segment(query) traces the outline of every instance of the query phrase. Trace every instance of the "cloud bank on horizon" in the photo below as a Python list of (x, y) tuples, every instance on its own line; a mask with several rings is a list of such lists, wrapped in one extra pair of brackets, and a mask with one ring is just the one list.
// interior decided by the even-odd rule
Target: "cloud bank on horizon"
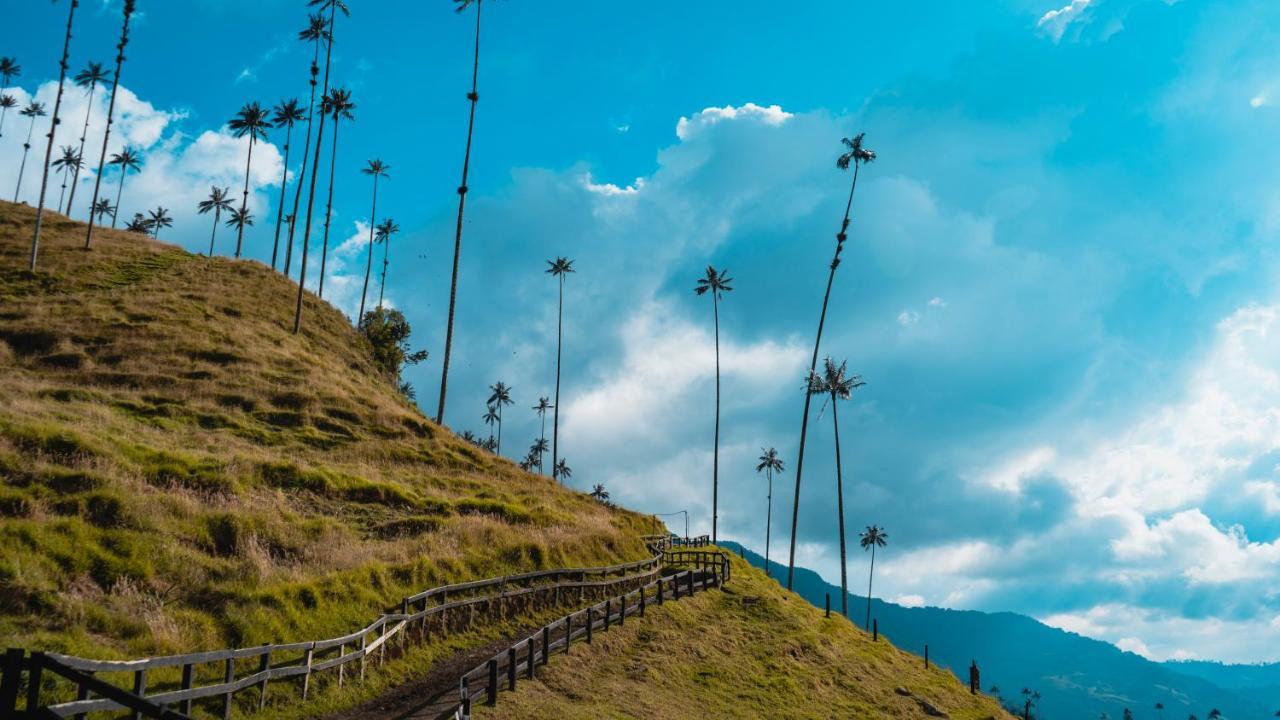
[[(789, 469), (774, 481), (773, 557), (785, 557), (803, 377), (848, 178), (833, 166), (841, 138), (862, 130), (881, 158), (863, 172), (823, 349), (868, 380), (841, 415), (849, 527), (881, 523), (893, 538), (877, 564), (877, 590), (902, 604), (1019, 611), (1154, 658), (1280, 660), (1280, 592), (1273, 588), (1280, 559), (1280, 297), (1275, 294), (1278, 150), (1271, 140), (1280, 123), (1267, 99), (1280, 69), (1275, 33), (1257, 17), (1280, 20), (1280, 8), (1262, 2), (1170, 3), (1163, 0), (1075, 0), (985, 10), (997, 29), (928, 72), (893, 71), (850, 109), (847, 97), (799, 105), (767, 95), (716, 91), (679, 113), (628, 111), (625, 136), (612, 115), (601, 132), (640, 143), (646, 125), (666, 127), (649, 163), (610, 171), (597, 149), (564, 144), (553, 163), (480, 154), (476, 163), (505, 164), (500, 183), (474, 187), (468, 211), (449, 424), (479, 431), (485, 386), (504, 379), (527, 407), (552, 390), (556, 286), (542, 271), (546, 258), (567, 254), (577, 262), (566, 286), (566, 362), (560, 440), (579, 487), (603, 482), (620, 504), (650, 513), (689, 509), (695, 531), (709, 527), (714, 353), (710, 306), (691, 289), (706, 264), (727, 268), (737, 281), (722, 306), (721, 533), (763, 550), (765, 482), (753, 469), (761, 447), (777, 446)], [(116, 140), (145, 148), (148, 163), (126, 188), (126, 212), (167, 206), (178, 221), (167, 238), (197, 252), (207, 248), (210, 218), (194, 213), (210, 184), (240, 188), (246, 142), (194, 114), (148, 101), (144, 78), (128, 86)], [(452, 199), (443, 191), (395, 244), (389, 291), (434, 357), (409, 373), (424, 405), (434, 405), (452, 238)], [(838, 578), (831, 423), (815, 404), (802, 493), (799, 562)], [(340, 176), (327, 295), (350, 315), (358, 304), (368, 226), (366, 184), (352, 171)], [(284, 150), (275, 136), (256, 150), (250, 206), (258, 220), (249, 255), (267, 261)], [(21, 123), (0, 141), (0, 192), (12, 181)], [(389, 191), (422, 187), (409, 158), (386, 157), (396, 167)], [(539, 423), (532, 412), (510, 416), (505, 437), (534, 439)], [(74, 127), (88, 99), (69, 92), (64, 127)], [(453, 178), (454, 147), (446, 151), (437, 173)], [(253, 66), (261, 85), (279, 52)], [(851, 578), (865, 571), (865, 558), (853, 554)], [(52, 85), (41, 77), (37, 97), (51, 99)]]

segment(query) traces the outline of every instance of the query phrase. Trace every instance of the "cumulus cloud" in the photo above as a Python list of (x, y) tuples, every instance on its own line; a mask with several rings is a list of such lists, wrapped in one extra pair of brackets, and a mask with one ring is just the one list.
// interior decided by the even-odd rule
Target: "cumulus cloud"
[(1053, 38), (1055, 42), (1061, 39), (1068, 26), (1073, 22), (1079, 21), (1084, 17), (1087, 10), (1094, 4), (1094, 0), (1072, 0), (1069, 4), (1060, 8), (1047, 11), (1038, 21), (1036, 25)]
[(686, 140), (701, 130), (725, 121), (740, 120), (754, 120), (769, 126), (780, 126), (794, 116), (777, 105), (762, 106), (749, 102), (741, 106), (709, 107), (690, 117), (681, 117), (677, 123), (676, 134), (679, 139)]

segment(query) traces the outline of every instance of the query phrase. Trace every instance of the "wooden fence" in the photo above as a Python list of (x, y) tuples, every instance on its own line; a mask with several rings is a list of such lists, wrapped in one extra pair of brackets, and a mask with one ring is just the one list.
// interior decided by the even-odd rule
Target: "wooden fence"
[[(148, 718), (179, 720), (190, 717), (194, 701), (213, 701), (218, 715), (229, 719), (236, 694), (256, 691), (259, 710), (265, 706), (269, 682), (294, 678), (300, 683), (301, 698), (307, 699), (314, 674), (334, 669), (341, 688), (349, 671), (363, 679), (369, 658), (383, 661), (389, 642), (423, 641), (434, 627), (442, 634), (457, 626), (466, 627), (477, 609), (502, 609), (531, 602), (536, 594), (551, 595), (557, 604), (575, 590), (580, 603), (588, 592), (595, 593), (621, 584), (647, 581), (660, 573), (664, 561), (677, 564), (695, 561), (688, 551), (667, 552), (673, 546), (687, 547), (708, 542), (705, 537), (687, 541), (669, 536), (649, 536), (644, 538), (654, 555), (647, 559), (605, 567), (556, 569), (493, 578), (438, 587), (404, 598), (398, 612), (385, 613), (367, 626), (338, 638), (120, 661), (93, 660), (58, 654), (9, 649), (0, 664), (0, 717), (18, 717), (19, 698), (25, 694), (26, 717), (83, 719), (92, 712), (127, 710), (133, 719)], [(41, 697), (51, 676), (73, 686), (76, 699), (42, 705)], [(132, 677), (131, 686), (126, 689), (101, 678), (98, 673)], [(149, 685), (149, 678), (165, 672), (182, 680)], [(253, 670), (245, 675), (237, 665), (249, 665)]]

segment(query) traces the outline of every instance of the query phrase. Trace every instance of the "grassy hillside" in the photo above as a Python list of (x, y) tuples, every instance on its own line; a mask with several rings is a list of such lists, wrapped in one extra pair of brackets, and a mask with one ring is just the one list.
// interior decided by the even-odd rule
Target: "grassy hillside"
[(339, 312), (309, 294), (302, 334), (290, 334), (296, 285), (256, 262), (203, 257), (129, 233), (100, 231), (92, 251), (82, 251), (84, 225), (48, 214), (38, 271), (26, 271), (33, 210), (0, 202), (0, 492), (0, 646), (15, 645), (101, 656), (126, 656), (318, 637), (356, 628), (409, 592), (450, 581), (553, 566), (612, 563), (645, 555), (638, 537), (651, 527), (636, 515), (610, 509), (461, 442), (423, 417), (371, 364), (368, 346)]
[(594, 645), (576, 644), (570, 657), (556, 656), (537, 680), (520, 682), (516, 694), (503, 694), (496, 709), (481, 708), (475, 715), (482, 718), (531, 719), (663, 718), (929, 718), (922, 700), (954, 720), (1009, 718), (989, 696), (971, 694), (950, 672), (934, 667), (926, 671), (920, 658), (902, 651), (883, 640), (876, 642), (844, 618), (828, 618), (797, 595), (785, 591), (761, 572), (734, 557), (731, 580), (722, 592), (709, 592), (651, 609), (649, 618), (596, 634)]

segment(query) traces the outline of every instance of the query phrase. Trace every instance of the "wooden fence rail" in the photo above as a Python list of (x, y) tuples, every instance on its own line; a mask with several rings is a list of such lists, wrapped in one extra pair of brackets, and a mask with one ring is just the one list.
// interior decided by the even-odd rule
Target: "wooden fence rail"
[[(466, 626), (477, 608), (501, 610), (538, 594), (552, 594), (556, 605), (576, 589), (579, 603), (587, 592), (598, 592), (624, 583), (647, 582), (659, 574), (664, 563), (690, 563), (689, 551), (669, 553), (671, 546), (691, 547), (695, 541), (678, 540), (671, 536), (648, 536), (643, 539), (654, 554), (648, 559), (611, 566), (546, 570), (436, 587), (404, 598), (398, 612), (385, 613), (369, 625), (343, 636), (320, 640), (229, 649), (122, 661), (95, 660), (57, 654), (10, 649), (0, 663), (0, 717), (18, 716), (19, 697), (25, 693), (27, 717), (82, 719), (94, 712), (128, 710), (133, 718), (159, 718), (177, 720), (189, 717), (194, 701), (216, 699), (220, 717), (229, 718), (235, 695), (256, 689), (259, 709), (265, 705), (270, 681), (299, 678), (302, 699), (308, 696), (313, 674), (336, 668), (339, 688), (345, 683), (347, 666), (358, 662), (358, 676), (363, 679), (368, 658), (384, 659), (389, 641), (425, 640), (433, 623), (445, 634), (464, 610)], [(74, 686), (76, 699), (45, 705), (40, 702), (47, 678), (58, 678)], [(181, 669), (181, 685), (159, 691), (148, 687), (148, 676), (160, 671)], [(198, 668), (220, 665), (219, 682), (198, 684)], [(132, 685), (127, 690), (94, 675), (105, 673), (131, 675)], [(248, 675), (237, 672), (237, 663), (255, 667)]]

